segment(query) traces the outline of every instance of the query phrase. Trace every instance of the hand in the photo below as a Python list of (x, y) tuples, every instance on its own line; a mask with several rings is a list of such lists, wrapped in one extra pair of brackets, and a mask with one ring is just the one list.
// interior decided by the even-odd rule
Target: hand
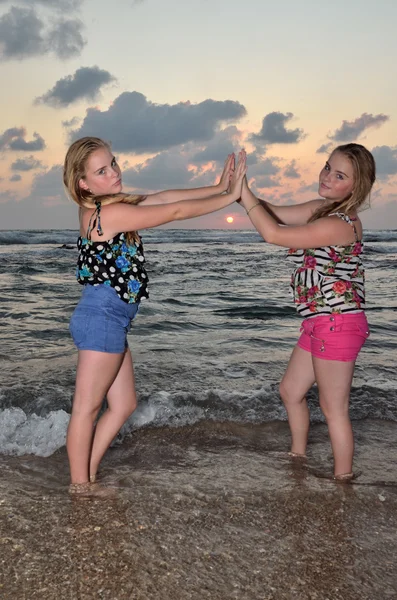
[(242, 185), (241, 200), (244, 202), (245, 199), (247, 199), (250, 192), (250, 190), (248, 184), (247, 176), (245, 174)]
[(247, 171), (246, 158), (246, 153), (244, 149), (239, 152), (239, 154), (237, 166), (232, 175), (230, 183), (230, 188), (229, 193), (237, 200), (241, 197), (242, 187), (245, 176)]
[(219, 183), (217, 184), (221, 193), (229, 191), (230, 187), (230, 181), (234, 171), (235, 165), (235, 157), (234, 153), (229, 154), (225, 162), (224, 167)]

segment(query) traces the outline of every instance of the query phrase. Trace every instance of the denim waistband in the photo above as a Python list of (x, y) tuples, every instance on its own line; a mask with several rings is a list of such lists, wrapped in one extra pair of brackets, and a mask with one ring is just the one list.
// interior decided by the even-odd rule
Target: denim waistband
[(89, 302), (90, 306), (107, 307), (113, 307), (120, 315), (120, 313), (131, 319), (136, 315), (139, 307), (139, 303), (128, 303), (123, 301), (118, 295), (115, 289), (109, 285), (103, 284), (93, 285), (85, 284), (83, 288), (82, 299), (83, 302)]

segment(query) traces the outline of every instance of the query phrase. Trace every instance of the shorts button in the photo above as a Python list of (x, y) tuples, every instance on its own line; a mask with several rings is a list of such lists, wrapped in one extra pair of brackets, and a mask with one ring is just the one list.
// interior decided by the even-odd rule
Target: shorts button
[(332, 327), (334, 326), (330, 327), (330, 331), (334, 331), (334, 327)]
[(334, 317), (330, 317), (330, 321), (334, 321), (336, 319)]

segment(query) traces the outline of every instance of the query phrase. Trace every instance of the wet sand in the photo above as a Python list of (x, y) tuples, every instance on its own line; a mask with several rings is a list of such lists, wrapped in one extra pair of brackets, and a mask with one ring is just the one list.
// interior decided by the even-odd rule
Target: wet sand
[(177, 429), (147, 429), (136, 432), (129, 442), (110, 450), (102, 466), (101, 483), (113, 493), (109, 498), (70, 497), (67, 491), (68, 474), (64, 449), (47, 459), (35, 457), (1, 457), (0, 544), (0, 599), (5, 600), (33, 599), (192, 600), (291, 600), (381, 600), (397, 598), (397, 473), (396, 424), (364, 420), (355, 424), (357, 445), (356, 471), (362, 472), (352, 484), (338, 484), (327, 478), (331, 471), (330, 452), (325, 425), (313, 427), (307, 463), (289, 458), (284, 451), (289, 437), (286, 423), (247, 426), (209, 423)]

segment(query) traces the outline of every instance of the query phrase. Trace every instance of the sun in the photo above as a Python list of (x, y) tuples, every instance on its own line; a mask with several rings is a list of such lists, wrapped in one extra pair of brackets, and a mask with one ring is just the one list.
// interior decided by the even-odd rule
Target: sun
[(233, 223), (234, 219), (232, 216), (228, 216), (227, 218), (226, 216), (226, 220), (229, 224)]

